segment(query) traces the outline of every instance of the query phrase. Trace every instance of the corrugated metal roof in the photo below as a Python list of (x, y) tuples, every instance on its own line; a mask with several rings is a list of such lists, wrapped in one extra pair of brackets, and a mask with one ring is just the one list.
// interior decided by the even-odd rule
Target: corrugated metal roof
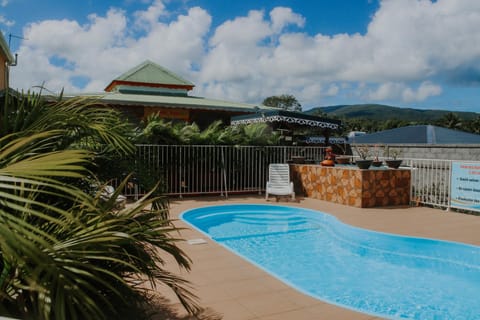
[[(270, 110), (274, 108), (264, 106), (204, 98), (202, 97), (188, 96), (187, 91), (195, 85), (190, 82), (151, 61), (147, 60), (145, 62), (131, 69), (112, 81), (106, 90), (107, 94), (79, 94), (82, 96), (97, 98), (103, 103), (111, 105), (119, 105), (137, 107), (158, 107), (191, 109), (204, 110), (218, 110), (230, 112), (234, 112), (253, 113), (259, 110)], [(119, 90), (108, 90), (113, 87)], [(65, 93), (64, 97), (69, 97)]]
[(449, 129), (431, 125), (416, 125), (414, 126), (407, 126), (378, 132), (354, 137), (350, 139), (350, 142), (355, 143), (368, 143), (373, 144), (377, 143), (390, 144), (480, 144), (480, 135), (470, 133), (462, 131)]
[(271, 108), (266, 106), (241, 103), (227, 101), (217, 100), (191, 96), (176, 96), (154, 95), (131, 94), (119, 93), (114, 92), (105, 94), (99, 100), (107, 104), (128, 105), (134, 105), (141, 106), (182, 108), (214, 110), (249, 112), (254, 112), (258, 110), (271, 110)]
[(145, 83), (158, 84), (180, 85), (183, 86), (194, 86), (194, 84), (189, 81), (184, 79), (172, 72), (153, 62), (148, 59), (141, 64), (131, 69), (124, 73), (114, 80)]

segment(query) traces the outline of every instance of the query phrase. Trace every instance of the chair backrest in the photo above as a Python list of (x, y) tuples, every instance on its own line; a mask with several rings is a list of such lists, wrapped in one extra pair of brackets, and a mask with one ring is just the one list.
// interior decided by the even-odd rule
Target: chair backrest
[(273, 186), (284, 186), (289, 184), (290, 182), (290, 173), (289, 164), (279, 163), (273, 163), (269, 164), (269, 183)]

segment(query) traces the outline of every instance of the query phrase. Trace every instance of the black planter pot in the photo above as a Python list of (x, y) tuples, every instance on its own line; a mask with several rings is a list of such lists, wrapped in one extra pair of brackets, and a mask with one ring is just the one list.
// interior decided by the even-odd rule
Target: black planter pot
[(374, 167), (379, 167), (384, 163), (381, 161), (373, 161), (372, 164)]
[(373, 161), (374, 160), (368, 160), (360, 159), (355, 161), (358, 168), (361, 169), (368, 169), (371, 165)]
[(390, 159), (392, 160), (385, 160), (386, 163), (389, 168), (393, 168), (395, 169), (399, 168), (400, 164), (401, 166), (402, 160), (400, 159), (401, 160), (397, 159), (394, 159), (396, 160)]

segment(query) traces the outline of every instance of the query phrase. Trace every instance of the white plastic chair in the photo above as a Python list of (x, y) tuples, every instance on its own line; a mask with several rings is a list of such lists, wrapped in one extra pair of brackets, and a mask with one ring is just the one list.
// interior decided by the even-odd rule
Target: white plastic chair
[(269, 165), (269, 178), (266, 185), (266, 200), (268, 200), (269, 195), (283, 196), (287, 195), (291, 195), (292, 200), (295, 200), (295, 195), (293, 183), (290, 179), (290, 173), (289, 164), (279, 163), (273, 163)]
[[(115, 194), (115, 190), (113, 186), (109, 185), (105, 185), (102, 190), (100, 196), (102, 200), (107, 201), (111, 199)], [(125, 208), (127, 197), (121, 194), (118, 194), (115, 200), (115, 206), (117, 209), (121, 209)]]

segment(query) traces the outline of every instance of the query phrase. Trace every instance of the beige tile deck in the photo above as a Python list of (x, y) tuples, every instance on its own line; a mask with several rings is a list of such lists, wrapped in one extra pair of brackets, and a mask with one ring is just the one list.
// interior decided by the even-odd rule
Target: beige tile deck
[[(180, 274), (192, 283), (203, 307), (208, 309), (200, 319), (250, 320), (317, 319), (381, 319), (376, 317), (341, 308), (310, 297), (299, 292), (273, 277), (192, 229), (184, 229), (181, 235), (185, 240), (201, 238), (208, 240), (206, 244), (190, 245), (184, 242), (179, 245), (193, 261), (191, 273), (178, 270), (174, 264), (170, 265), (171, 270)], [(304, 207), (318, 210), (334, 215), (344, 222), (353, 225), (379, 231), (415, 236), (436, 238), (480, 245), (480, 217), (424, 207), (376, 208), (364, 209), (345, 206), (313, 199), (305, 198), (295, 202), (280, 201), (278, 204)], [(266, 203), (262, 196), (232, 196), (227, 199), (220, 197), (202, 197), (187, 199), (171, 199), (171, 215), (174, 219), (182, 212), (189, 209), (203, 206), (232, 203)], [(197, 319), (188, 317), (174, 296), (166, 289), (159, 289), (173, 313), (168, 315), (158, 315), (158, 319)], [(179, 227), (189, 227), (179, 219), (176, 223)], [(276, 204), (274, 197), (268, 204)]]

